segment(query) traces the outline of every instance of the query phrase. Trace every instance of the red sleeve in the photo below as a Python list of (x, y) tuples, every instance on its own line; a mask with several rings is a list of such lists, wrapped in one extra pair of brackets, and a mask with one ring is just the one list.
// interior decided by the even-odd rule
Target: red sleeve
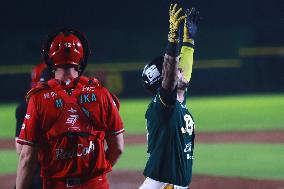
[(118, 110), (120, 109), (120, 103), (118, 97), (112, 93), (110, 93), (113, 100)]
[(38, 146), (40, 145), (40, 141), (41, 131), (40, 123), (38, 113), (39, 112), (36, 107), (36, 103), (35, 101), (36, 99), (34, 94), (29, 100), (28, 105), (27, 112), (24, 119), (20, 133), (19, 137), (17, 140), (17, 142), (23, 145)]
[[(124, 132), (125, 131), (124, 128), (122, 120), (118, 111), (117, 102), (115, 102), (115, 101), (110, 93), (106, 90), (105, 98), (103, 102), (104, 102), (104, 105), (106, 113), (106, 126), (107, 124), (106, 137), (107, 137), (111, 135), (117, 135)], [(117, 98), (116, 100), (118, 100)]]

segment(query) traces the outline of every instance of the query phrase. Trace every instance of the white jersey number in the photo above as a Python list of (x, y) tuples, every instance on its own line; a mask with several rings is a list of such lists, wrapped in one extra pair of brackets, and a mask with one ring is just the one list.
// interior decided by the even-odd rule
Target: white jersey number
[(187, 133), (191, 136), (193, 132), (194, 128), (194, 123), (192, 117), (190, 115), (186, 114), (185, 116), (184, 114), (184, 120), (186, 125), (185, 129), (184, 127), (181, 127), (181, 130), (183, 134)]

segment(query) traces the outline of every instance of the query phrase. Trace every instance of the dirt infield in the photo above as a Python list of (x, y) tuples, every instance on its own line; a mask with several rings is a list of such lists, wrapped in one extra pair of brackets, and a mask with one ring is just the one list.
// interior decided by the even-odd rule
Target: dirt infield
[[(210, 176), (200, 175), (194, 175), (193, 180), (190, 187), (192, 189), (284, 189), (284, 181), (257, 180), (255, 179), (231, 178), (225, 177)], [(144, 178), (141, 172), (119, 171), (113, 171), (110, 176), (109, 180), (113, 189), (136, 189), (144, 182)]]
[[(260, 131), (238, 132), (219, 132), (197, 133), (196, 136), (196, 143), (218, 143), (239, 142), (249, 142), (270, 143), (284, 143), (284, 130), (276, 130), (274, 131)], [(128, 144), (146, 144), (146, 136), (144, 135), (127, 135), (126, 133), (125, 138), (125, 143)]]
[[(199, 143), (217, 143), (238, 142), (251, 142), (272, 143), (284, 143), (284, 130), (276, 130), (272, 131), (262, 131), (230, 132), (215, 132), (201, 133), (197, 133), (196, 142)], [(144, 135), (133, 135), (125, 134), (125, 143), (128, 144), (146, 144), (146, 136)], [(14, 139), (0, 139), (0, 149), (10, 149), (15, 148), (15, 144)]]
[[(253, 179), (236, 178), (220, 177), (215, 176), (197, 175), (193, 175), (193, 181), (191, 185), (191, 189), (284, 189), (284, 181), (259, 180)], [(144, 178), (141, 172), (137, 171), (113, 171), (109, 176), (109, 180), (111, 189), (137, 189), (144, 182)], [(14, 185), (15, 181), (15, 174), (9, 174), (11, 175), (0, 176), (0, 189), (12, 189)]]
[[(191, 189), (284, 189), (284, 181), (262, 180), (253, 179), (222, 177), (202, 175), (193, 175), (193, 181), (191, 185)], [(196, 142), (199, 143), (215, 143), (238, 142), (251, 142), (274, 143), (284, 143), (284, 130), (280, 131), (246, 132), (219, 132), (201, 133), (197, 133)], [(109, 179), (112, 189), (137, 189), (144, 180), (144, 178), (141, 171), (118, 171), (114, 170), (109, 176)], [(15, 174), (6, 175), (0, 176), (0, 189), (8, 189), (13, 188), (15, 181)], [(129, 135), (125, 134), (125, 144), (146, 144), (146, 139), (145, 135)], [(0, 149), (14, 149), (14, 139), (5, 139), (7, 140), (0, 139)]]

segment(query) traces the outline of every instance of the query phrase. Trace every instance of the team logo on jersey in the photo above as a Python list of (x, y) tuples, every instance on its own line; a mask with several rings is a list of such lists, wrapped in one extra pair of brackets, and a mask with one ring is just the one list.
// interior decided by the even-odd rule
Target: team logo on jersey
[(64, 149), (60, 148), (56, 148), (55, 154), (55, 158), (58, 160), (69, 159), (76, 157), (84, 156), (89, 154), (94, 151), (95, 151), (95, 145), (93, 141), (90, 141), (89, 144), (89, 146), (85, 146), (82, 144), (78, 144), (76, 149), (67, 151)]
[(43, 95), (44, 99), (47, 99), (52, 98), (58, 95), (54, 92), (49, 92), (44, 94)]
[(25, 117), (26, 119), (30, 119), (30, 115), (28, 114), (26, 114)]
[(96, 87), (83, 87), (82, 90), (83, 92), (87, 91), (85, 92), (93, 92), (95, 88)]
[(147, 77), (151, 84), (152, 81), (153, 82), (161, 75), (157, 67), (155, 66), (157, 65), (153, 65), (151, 66), (147, 69), (145, 73)]
[(22, 130), (25, 129), (26, 126), (25, 123), (23, 123), (21, 128)]
[(190, 142), (186, 144), (184, 149), (184, 153), (186, 153), (187, 159), (193, 159), (193, 156), (191, 155), (192, 149), (192, 143)]
[(192, 146), (191, 142), (187, 144), (186, 145), (184, 149), (184, 151), (185, 153), (193, 151), (192, 150)]
[(76, 110), (71, 107), (68, 111), (68, 112), (75, 113), (78, 111)]
[(68, 119), (67, 117), (66, 123), (69, 124), (71, 124), (73, 127), (74, 125), (75, 124), (79, 117), (79, 115), (70, 115)]

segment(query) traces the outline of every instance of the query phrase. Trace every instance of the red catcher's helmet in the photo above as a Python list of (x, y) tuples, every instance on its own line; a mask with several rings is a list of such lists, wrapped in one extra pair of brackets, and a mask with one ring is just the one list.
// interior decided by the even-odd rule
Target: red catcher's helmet
[(64, 64), (68, 64), (79, 65), (83, 57), (84, 50), (81, 42), (78, 37), (77, 37), (73, 34), (65, 34), (61, 31), (53, 40), (50, 47), (49, 54), (49, 59), (53, 61), (54, 66), (58, 66)]
[(43, 55), (48, 67), (53, 71), (57, 66), (66, 65), (73, 65), (77, 67), (80, 76), (84, 70), (86, 66), (89, 53), (89, 48), (87, 40), (84, 35), (77, 31), (69, 29), (62, 29), (55, 32), (48, 36), (47, 40), (45, 41), (43, 51)]
[(40, 81), (41, 75), (44, 69), (47, 67), (45, 63), (41, 63), (37, 65), (32, 69), (31, 76), (31, 87), (33, 87)]

